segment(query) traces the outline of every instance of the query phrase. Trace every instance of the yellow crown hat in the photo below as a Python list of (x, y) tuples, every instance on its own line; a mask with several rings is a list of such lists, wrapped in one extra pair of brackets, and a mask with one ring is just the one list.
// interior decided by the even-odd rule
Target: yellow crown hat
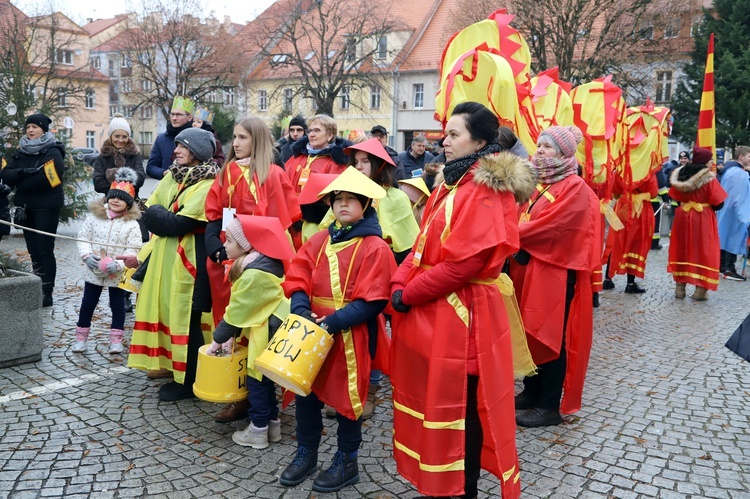
[(173, 101), (171, 109), (174, 110), (181, 110), (189, 114), (193, 114), (195, 107), (195, 102), (188, 97), (180, 96), (176, 96)]
[(399, 180), (398, 181), (399, 184), (404, 184), (412, 186), (422, 192), (425, 196), (429, 197), (431, 193), (430, 192), (425, 182), (421, 176), (419, 177), (411, 178)]
[(318, 194), (321, 196), (334, 192), (343, 191), (361, 195), (371, 199), (381, 199), (386, 196), (386, 192), (383, 188), (353, 167), (354, 166), (350, 166)]

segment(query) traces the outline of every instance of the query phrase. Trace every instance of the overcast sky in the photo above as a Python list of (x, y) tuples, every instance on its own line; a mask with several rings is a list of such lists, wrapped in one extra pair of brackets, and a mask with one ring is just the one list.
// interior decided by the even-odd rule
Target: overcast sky
[[(55, 11), (61, 11), (74, 21), (80, 24), (85, 24), (87, 18), (97, 19), (113, 17), (128, 10), (128, 6), (140, 3), (127, 0), (111, 1), (101, 0), (44, 0), (11, 0), (11, 2), (27, 14), (33, 14), (41, 10), (49, 10), (48, 5), (52, 4)], [(224, 15), (229, 15), (233, 22), (243, 24), (252, 19), (274, 2), (274, 0), (200, 0), (201, 4), (205, 5), (207, 14), (213, 9), (215, 18), (222, 19)]]

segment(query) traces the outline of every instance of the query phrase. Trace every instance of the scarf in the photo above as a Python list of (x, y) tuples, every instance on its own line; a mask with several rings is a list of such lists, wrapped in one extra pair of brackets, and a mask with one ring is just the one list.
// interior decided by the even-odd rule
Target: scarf
[(309, 143), (309, 141), (306, 146), (306, 148), (308, 155), (317, 155), (324, 151), (328, 148), (330, 144), (326, 144), (326, 146), (320, 149), (313, 149)]
[(678, 170), (677, 180), (681, 182), (685, 182), (701, 171), (707, 168), (706, 164), (702, 165), (698, 165), (689, 163), (684, 166)]
[(37, 139), (30, 139), (25, 134), (20, 140), (18, 149), (21, 153), (29, 155), (36, 155), (45, 150), (56, 142), (54, 134), (50, 132), (47, 132)]
[(175, 160), (169, 168), (169, 171), (176, 182), (186, 187), (196, 184), (202, 180), (213, 179), (218, 175), (220, 168), (212, 159), (207, 162), (193, 166), (180, 166)]
[(190, 121), (179, 128), (175, 128), (169, 121), (167, 124), (166, 136), (175, 137), (182, 131), (192, 127), (192, 121)]
[(542, 184), (554, 184), (572, 175), (577, 174), (578, 165), (575, 157), (565, 158), (552, 158), (540, 156), (533, 156), (532, 163), (538, 175), (538, 182)]
[(364, 220), (363, 218), (356, 221), (350, 225), (342, 227), (338, 221), (331, 224), (329, 231), (331, 239), (331, 243), (337, 243), (343, 241), (347, 235), (350, 231)]
[(455, 185), (468, 170), (472, 166), (481, 158), (488, 155), (501, 152), (504, 149), (497, 143), (491, 143), (476, 152), (464, 157), (452, 160), (446, 163), (444, 168), (443, 173), (446, 184), (451, 185)]
[(107, 210), (106, 208), (108, 218), (111, 220), (122, 216), (129, 211), (126, 209), (120, 212), (116, 212), (112, 211), (107, 205)]

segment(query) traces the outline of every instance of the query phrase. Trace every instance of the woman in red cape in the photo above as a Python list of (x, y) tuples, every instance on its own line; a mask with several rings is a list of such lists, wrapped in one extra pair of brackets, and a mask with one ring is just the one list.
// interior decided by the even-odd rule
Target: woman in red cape
[(667, 270), (672, 274), (676, 283), (675, 298), (682, 298), (686, 297), (686, 284), (692, 284), (696, 286), (692, 299), (698, 301), (706, 301), (707, 290), (716, 290), (719, 282), (720, 249), (716, 211), (722, 207), (727, 194), (716, 179), (715, 173), (711, 172), (712, 154), (710, 150), (696, 147), (693, 152), (692, 162), (674, 170), (671, 176), (670, 198), (680, 203), (680, 207), (676, 210), (671, 235)]
[(206, 201), (206, 213), (209, 223), (206, 232), (206, 244), (209, 257), (208, 272), (211, 279), (212, 304), (215, 324), (220, 321), (229, 302), (231, 287), (224, 278), (224, 262), (227, 258), (223, 245), (225, 238), (224, 226), (237, 214), (244, 214), (277, 217), (286, 230), (301, 217), (300, 208), (290, 182), (282, 169), (273, 163), (273, 143), (268, 126), (260, 118), (250, 117), (238, 121), (235, 126), (232, 147), (225, 165), (209, 191)]
[[(207, 270), (210, 280), (214, 326), (219, 325), (230, 299), (231, 284), (225, 277), (224, 263), (228, 260), (224, 246), (226, 225), (238, 214), (278, 217), (284, 229), (289, 229), (292, 223), (300, 219), (301, 213), (297, 197), (284, 171), (273, 163), (274, 148), (270, 130), (263, 120), (255, 116), (238, 120), (234, 128), (232, 147), (228, 158), (210, 189), (206, 199), (206, 216), (209, 222), (206, 229)], [(231, 404), (215, 416), (216, 420), (223, 422), (233, 421), (245, 416), (249, 406), (246, 400)]]
[(539, 137), (533, 164), (539, 176), (537, 191), (529, 202), (519, 207), (519, 227), (521, 251), (512, 259), (510, 274), (519, 297), (519, 305), (532, 357), (539, 370), (538, 374), (524, 378), (524, 390), (516, 398), (516, 424), (527, 427), (558, 425), (561, 421), (560, 411), (569, 414), (580, 409), (582, 392), (592, 342), (593, 308), (591, 297), (591, 275), (599, 267), (601, 246), (599, 199), (577, 174), (576, 147), (582, 136), (576, 127), (555, 127), (544, 130)]
[(394, 455), (399, 473), (415, 485), (421, 494), (477, 498), (477, 483), (481, 467), (499, 478), (503, 498), (514, 498), (520, 495), (520, 478), (515, 441), (513, 362), (508, 317), (496, 281), (507, 258), (518, 249), (516, 202), (526, 202), (536, 184), (529, 164), (497, 145), (498, 121), (494, 114), (479, 103), (459, 103), (446, 125), (444, 182), (436, 181), (437, 187), (428, 200), (416, 244), (392, 278), (392, 306), (398, 313), (393, 315), (393, 333), (390, 365), (394, 408)]

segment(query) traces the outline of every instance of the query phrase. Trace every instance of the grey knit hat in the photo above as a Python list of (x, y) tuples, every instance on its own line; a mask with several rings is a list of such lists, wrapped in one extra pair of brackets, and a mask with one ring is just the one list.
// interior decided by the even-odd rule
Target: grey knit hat
[(180, 132), (174, 139), (175, 143), (179, 143), (188, 148), (201, 163), (205, 162), (212, 158), (215, 152), (215, 139), (212, 133), (202, 129), (190, 127)]

